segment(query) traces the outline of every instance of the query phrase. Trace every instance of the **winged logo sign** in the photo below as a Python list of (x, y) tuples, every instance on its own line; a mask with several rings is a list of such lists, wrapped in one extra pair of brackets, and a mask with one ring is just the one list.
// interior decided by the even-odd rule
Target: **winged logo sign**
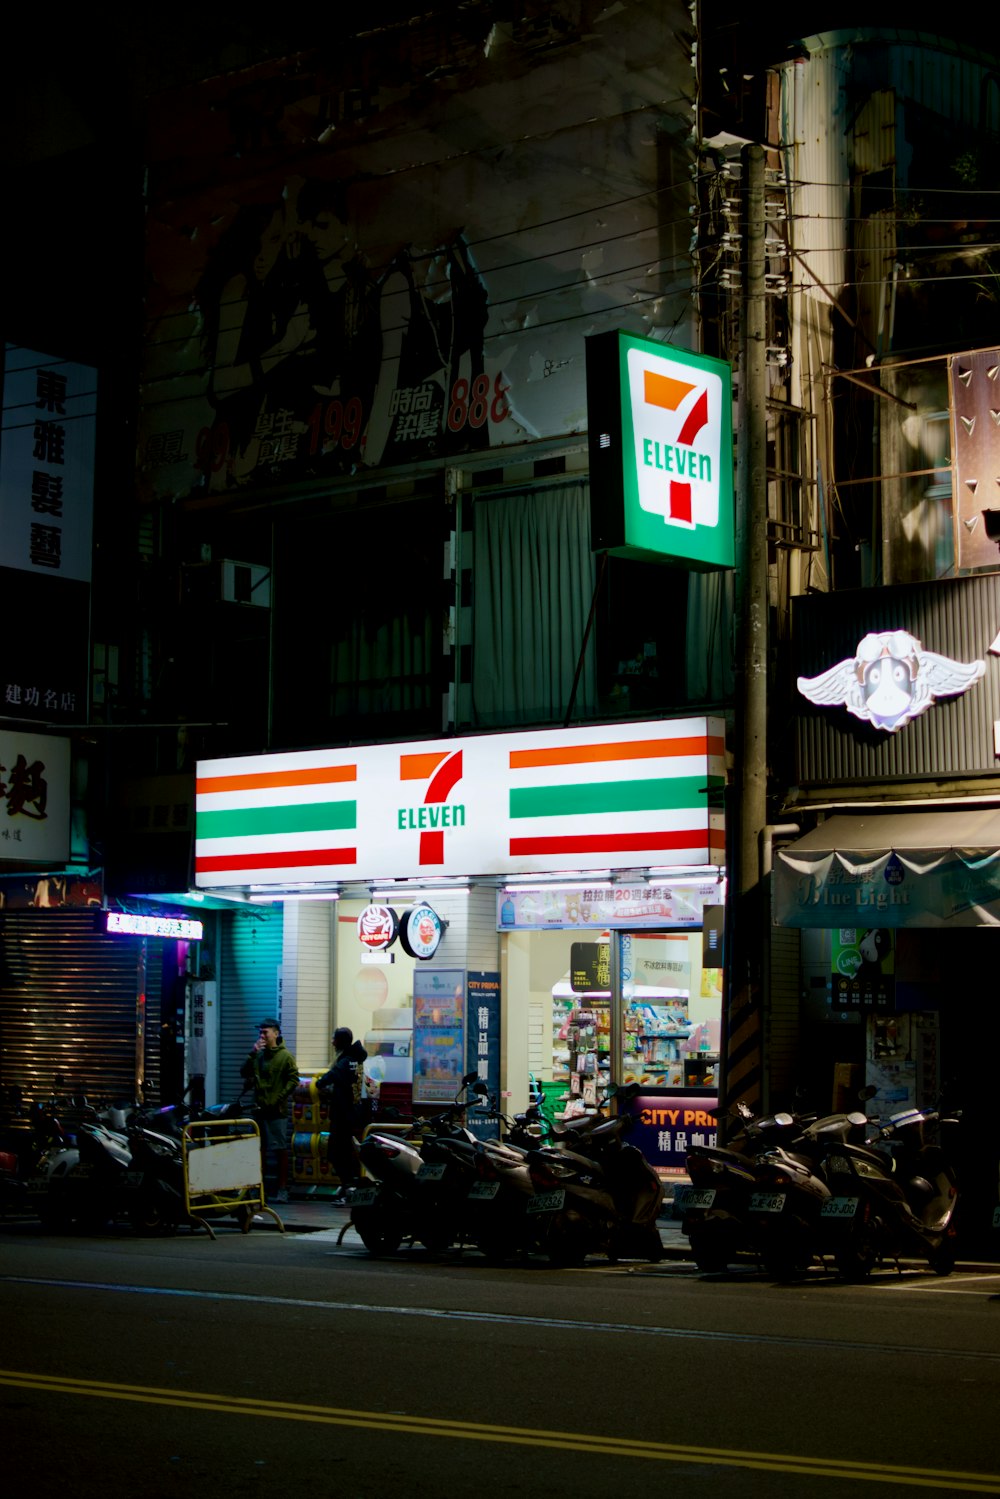
[(850, 714), (892, 733), (929, 708), (938, 697), (954, 696), (965, 692), (985, 674), (984, 660), (963, 663), (924, 649), (918, 639), (904, 630), (866, 634), (859, 643), (854, 657), (843, 660), (814, 678), (798, 677), (798, 691), (817, 706), (845, 706)]

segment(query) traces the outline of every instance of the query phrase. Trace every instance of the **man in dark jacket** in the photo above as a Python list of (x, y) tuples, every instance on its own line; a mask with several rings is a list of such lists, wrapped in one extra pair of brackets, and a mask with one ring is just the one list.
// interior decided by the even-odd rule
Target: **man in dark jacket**
[(267, 1150), (274, 1150), (276, 1158), (277, 1180), (273, 1202), (287, 1202), (289, 1123), (288, 1110), (291, 1099), (299, 1083), (299, 1073), (294, 1055), (284, 1046), (279, 1020), (269, 1016), (260, 1023), (258, 1038), (240, 1070), (242, 1076), (254, 1090), (254, 1113), (261, 1135), (262, 1161), (266, 1163)]
[(348, 1188), (358, 1182), (359, 1176), (353, 1141), (355, 1134), (364, 1127), (363, 1110), (357, 1101), (367, 1053), (347, 1026), (335, 1029), (332, 1040), (335, 1053), (335, 1061), (329, 1070), (317, 1080), (317, 1088), (327, 1094), (330, 1122), (328, 1160), (340, 1183), (338, 1198), (346, 1196)]

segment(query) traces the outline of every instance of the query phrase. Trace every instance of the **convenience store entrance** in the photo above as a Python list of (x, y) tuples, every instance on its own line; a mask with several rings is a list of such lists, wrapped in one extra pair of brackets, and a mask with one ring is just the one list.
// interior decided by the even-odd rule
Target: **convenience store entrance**
[(554, 1124), (594, 1110), (609, 1082), (638, 1083), (642, 1091), (629, 1110), (639, 1116), (631, 1137), (662, 1176), (683, 1175), (685, 1153), (691, 1144), (714, 1142), (722, 1007), (722, 971), (705, 963), (703, 931), (699, 930), (558, 930), (508, 932), (505, 938), (506, 995), (525, 996), (528, 1082), (543, 1098), (545, 1111)]

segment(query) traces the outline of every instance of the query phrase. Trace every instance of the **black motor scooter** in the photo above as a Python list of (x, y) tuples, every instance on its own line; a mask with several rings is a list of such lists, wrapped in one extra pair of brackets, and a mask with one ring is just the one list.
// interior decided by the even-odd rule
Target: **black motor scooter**
[(935, 1109), (907, 1109), (890, 1117), (867, 1148), (845, 1143), (831, 1144), (821, 1165), (831, 1193), (821, 1210), (821, 1251), (832, 1255), (839, 1272), (845, 1279), (864, 1280), (877, 1263), (889, 1258), (898, 1265), (902, 1256), (917, 1256), (925, 1260), (936, 1275), (948, 1275), (955, 1266), (957, 1240), (955, 1222), (959, 1188), (949, 1154), (940, 1143), (928, 1141), (928, 1126), (938, 1122), (946, 1128), (953, 1120), (943, 1120)]
[(751, 1239), (749, 1222), (751, 1194), (756, 1190), (755, 1158), (767, 1149), (776, 1147), (801, 1132), (805, 1119), (784, 1111), (757, 1119), (746, 1104), (739, 1104), (734, 1114), (740, 1125), (726, 1146), (693, 1145), (687, 1152), (685, 1164), (691, 1185), (678, 1187), (674, 1195), (674, 1212), (681, 1215), (682, 1232), (688, 1237), (697, 1268), (708, 1273), (724, 1271), (735, 1257), (756, 1247)]

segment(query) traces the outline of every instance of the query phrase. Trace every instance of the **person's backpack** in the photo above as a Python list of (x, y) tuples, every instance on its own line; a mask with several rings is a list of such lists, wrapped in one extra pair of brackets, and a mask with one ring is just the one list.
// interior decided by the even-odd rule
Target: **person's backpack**
[(354, 1111), (357, 1119), (363, 1124), (369, 1121), (377, 1106), (377, 1089), (372, 1079), (366, 1076), (362, 1063), (353, 1064), (352, 1081)]

